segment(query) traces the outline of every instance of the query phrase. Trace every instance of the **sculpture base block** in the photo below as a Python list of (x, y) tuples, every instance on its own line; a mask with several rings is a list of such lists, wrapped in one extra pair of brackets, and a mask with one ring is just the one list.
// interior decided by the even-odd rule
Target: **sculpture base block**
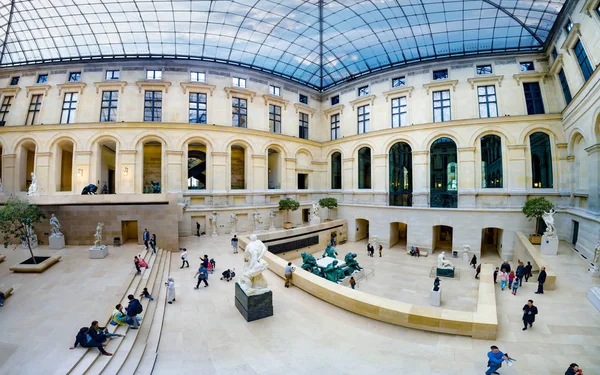
[(598, 287), (593, 287), (588, 290), (587, 297), (588, 299), (600, 313), (600, 288)]
[(589, 269), (588, 270), (589, 275), (592, 277), (600, 277), (600, 268), (594, 266)]
[(433, 306), (440, 307), (441, 305), (441, 288), (437, 291), (431, 290), (430, 295), (430, 305)]
[(272, 295), (272, 291), (264, 292), (266, 293), (251, 296), (247, 296), (236, 281), (235, 296), (235, 305), (238, 310), (248, 323), (249, 322), (265, 318), (273, 315)]
[(462, 257), (463, 261), (468, 262), (469, 262), (469, 254), (466, 252), (464, 252)]
[(321, 224), (321, 219), (318, 217), (314, 217), (310, 219), (309, 224), (312, 225), (316, 225)]
[(449, 269), (437, 268), (436, 271), (436, 276), (454, 278), (454, 269)]
[(558, 251), (559, 244), (559, 240), (557, 236), (549, 237), (545, 237), (547, 236), (543, 235), (540, 249), (541, 253), (545, 255), (557, 255)]
[[(36, 235), (34, 235), (31, 239), (31, 249), (34, 249), (38, 247), (38, 240)], [(21, 247), (24, 249), (29, 249), (27, 242), (22, 242)]]
[(50, 236), (49, 239), (49, 248), (55, 250), (59, 250), (64, 248), (65, 246), (65, 237), (63, 236)]
[(211, 237), (218, 237), (219, 236), (218, 233), (211, 233)]
[(92, 259), (101, 259), (105, 258), (108, 254), (108, 247), (105, 245), (99, 245), (101, 246), (93, 247), (89, 248), (88, 252), (89, 254), (89, 258)]

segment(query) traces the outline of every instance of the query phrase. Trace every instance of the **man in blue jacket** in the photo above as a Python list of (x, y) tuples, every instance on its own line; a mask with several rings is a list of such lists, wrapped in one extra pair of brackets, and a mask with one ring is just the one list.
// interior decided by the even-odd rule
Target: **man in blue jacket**
[(143, 239), (146, 251), (147, 249), (148, 251), (149, 247), (150, 233), (149, 232), (146, 228), (143, 233)]
[(497, 346), (491, 346), (491, 351), (487, 353), (488, 358), (488, 362), (487, 366), (489, 367), (485, 374), (487, 375), (496, 374), (500, 374), (496, 371), (501, 367), (503, 361), (508, 359), (508, 356), (501, 352)]
[(129, 303), (126, 309), (128, 318), (130, 321), (130, 329), (139, 329), (139, 323), (137, 317), (143, 310), (141, 303), (131, 294), (128, 297)]

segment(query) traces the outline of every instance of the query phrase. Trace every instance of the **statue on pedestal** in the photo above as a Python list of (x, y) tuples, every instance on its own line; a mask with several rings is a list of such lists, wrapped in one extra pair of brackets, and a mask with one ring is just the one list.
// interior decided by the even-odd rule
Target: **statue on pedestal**
[(38, 190), (37, 182), (37, 178), (35, 174), (32, 171), (31, 173), (31, 183), (28, 189), (27, 195), (29, 196), (33, 196), (37, 194)]
[(256, 209), (255, 212), (253, 214), (254, 227), (254, 231), (259, 231), (259, 225), (262, 224), (260, 220), (260, 214)]
[(50, 219), (51, 231), (51, 236), (63, 236), (63, 235), (60, 231), (61, 226), (59, 221), (54, 214), (52, 214)]
[(598, 268), (598, 264), (600, 261), (600, 239), (599, 237), (598, 243), (594, 250), (593, 262)]
[(337, 283), (341, 280), (345, 278), (346, 276), (344, 272), (341, 268), (337, 266), (338, 262), (339, 261), (335, 260), (327, 266), (323, 271), (326, 279), (333, 282)]
[(160, 182), (151, 180), (152, 192), (152, 193), (156, 194), (161, 193), (161, 189)]
[(347, 253), (344, 259), (346, 266), (350, 272), (351, 273), (355, 271), (359, 271), (362, 269), (359, 265), (355, 258), (357, 257), (357, 254), (353, 253)]
[(556, 236), (556, 232), (555, 227), (554, 220), (553, 216), (555, 213), (554, 209), (552, 209), (548, 212), (546, 212), (541, 216), (544, 221), (546, 225), (546, 230), (544, 234), (547, 238)]
[(94, 244), (93, 248), (98, 248), (102, 246), (101, 244), (102, 240), (102, 232), (104, 224), (103, 222), (98, 222), (94, 236)]
[(215, 211), (213, 211), (209, 219), (211, 224), (212, 232), (211, 231), (211, 236), (214, 237), (218, 236), (217, 229), (217, 221), (218, 213)]
[(323, 257), (330, 257), (335, 259), (338, 254), (335, 249), (334, 246), (333, 248), (329, 242), (322, 256)]
[(96, 195), (98, 188), (95, 184), (89, 184), (82, 189), (81, 195)]
[(237, 225), (238, 219), (236, 214), (235, 213), (231, 213), (230, 219), (231, 227), (231, 234), (237, 234)]
[(3, 191), (3, 186), (1, 178), (0, 180), (0, 193), (4, 192)]
[(268, 267), (268, 263), (263, 258), (267, 250), (266, 246), (259, 240), (255, 234), (251, 234), (249, 238), (250, 242), (245, 248), (244, 253), (244, 268), (242, 276), (238, 283), (241, 289), (248, 295), (262, 294), (269, 291), (267, 281), (262, 274)]
[(21, 237), (22, 242), (21, 243), (22, 248), (27, 249), (31, 248), (32, 249), (37, 247), (38, 245), (38, 240), (37, 236), (34, 232), (33, 228), (30, 222), (28, 220), (24, 223), (26, 227), (26, 234)]
[(439, 255), (438, 256), (438, 263), (437, 268), (440, 269), (454, 269), (454, 268), (453, 264), (449, 261), (445, 259), (445, 252), (441, 251), (443, 252)]
[(436, 277), (434, 281), (434, 284), (433, 291), (439, 291), (440, 287), (440, 281), (439, 277)]
[(270, 226), (269, 228), (270, 230), (274, 230), (276, 229), (275, 225), (275, 221), (276, 215), (277, 215), (275, 210), (270, 210), (269, 215), (270, 222)]
[(318, 202), (314, 201), (313, 200), (312, 205), (312, 206), (310, 210), (309, 223), (312, 224), (319, 224), (321, 223), (320, 214), (320, 207)]
[(303, 262), (301, 268), (316, 275), (320, 275), (320, 270), (317, 264), (316, 260), (313, 255), (305, 252), (302, 252), (301, 254)]

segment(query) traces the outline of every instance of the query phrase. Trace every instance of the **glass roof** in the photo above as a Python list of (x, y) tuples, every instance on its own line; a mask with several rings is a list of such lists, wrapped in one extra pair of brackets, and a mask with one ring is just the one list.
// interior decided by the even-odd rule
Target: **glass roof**
[(262, 0), (0, 0), (0, 63), (2, 67), (60, 61), (119, 58), (154, 57), (195, 59), (220, 62), (249, 67), (279, 75), (321, 90), (371, 72), (415, 62), (455, 56), (513, 51), (541, 51), (565, 0)]

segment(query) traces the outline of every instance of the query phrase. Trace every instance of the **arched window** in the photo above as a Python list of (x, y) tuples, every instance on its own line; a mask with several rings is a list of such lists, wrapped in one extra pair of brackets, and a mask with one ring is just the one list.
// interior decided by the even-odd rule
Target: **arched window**
[(187, 161), (188, 169), (188, 189), (201, 190), (206, 189), (206, 145), (199, 143), (192, 143), (188, 145), (188, 157)]
[(342, 189), (342, 171), (341, 173), (342, 165), (341, 152), (336, 152), (331, 155), (331, 189)]
[(245, 180), (245, 155), (246, 151), (244, 147), (236, 145), (232, 145), (231, 148), (230, 162), (231, 176), (231, 183), (230, 185), (232, 190), (242, 189), (246, 189)]
[(389, 204), (392, 206), (412, 206), (412, 151), (410, 146), (406, 143), (402, 142), (398, 142), (392, 146), (389, 152)]
[(501, 137), (494, 135), (487, 135), (481, 138), (481, 160), (482, 182), (482, 188), (503, 188), (502, 158)]
[(148, 141), (143, 146), (143, 193), (160, 193), (162, 188), (162, 143), (155, 141)]
[(358, 189), (371, 189), (371, 149), (368, 147), (362, 147), (358, 152)]
[(458, 169), (457, 162), (457, 150), (456, 145), (452, 139), (443, 137), (437, 140), (432, 144), (430, 152), (430, 207), (457, 208)]
[(549, 136), (545, 133), (541, 132), (537, 132), (530, 135), (531, 163), (532, 161), (532, 188), (552, 188), (553, 186), (552, 160)]

